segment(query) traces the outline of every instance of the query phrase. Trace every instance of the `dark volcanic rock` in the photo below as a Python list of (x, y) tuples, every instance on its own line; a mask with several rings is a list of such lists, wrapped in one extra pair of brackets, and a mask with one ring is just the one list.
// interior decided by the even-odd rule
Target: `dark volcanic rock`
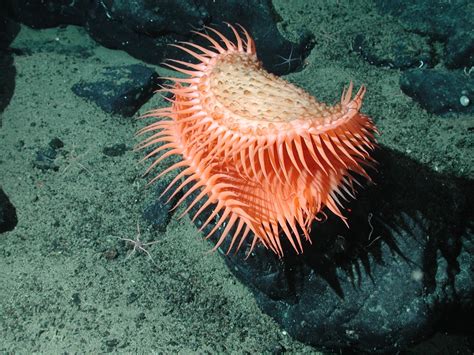
[[(0, 114), (7, 107), (13, 95), (15, 86), (15, 79), (16, 71), (13, 62), (13, 57), (10, 48), (9, 49), (10, 44), (16, 36), (19, 31), (19, 25), (16, 23), (5, 17), (0, 14)], [(2, 119), (0, 115), (0, 128), (2, 125)], [(2, 5), (0, 5), (0, 13), (2, 10)]]
[(441, 59), (445, 62), (448, 67), (457, 68), (470, 67), (474, 65), (474, 37), (472, 29), (474, 28), (474, 3), (469, 0), (435, 1), (427, 0), (422, 0), (409, 2), (402, 0), (385, 1), (377, 0), (376, 4), (380, 12), (384, 14), (389, 14), (400, 18), (404, 24), (404, 32), (408, 32), (426, 36), (430, 42), (439, 41), (444, 44), (444, 49), (441, 55)]
[[(319, 349), (337, 351), (397, 352), (430, 336), (437, 331), (455, 332), (460, 329), (472, 329), (469, 324), (474, 316), (474, 246), (472, 202), (468, 198), (474, 187), (472, 182), (439, 175), (394, 152), (384, 150), (378, 152), (379, 172), (374, 175), (376, 184), (359, 191), (358, 199), (348, 204), (349, 229), (337, 218), (331, 215), (324, 223), (315, 223), (312, 232), (313, 245), (306, 243), (304, 255), (295, 255), (289, 244), (283, 238), (285, 257), (280, 260), (271, 252), (260, 245), (246, 258), (251, 243), (250, 236), (239, 252), (224, 257), (230, 270), (245, 284), (252, 289), (260, 307), (279, 322), (285, 330), (294, 337)], [(209, 209), (195, 220), (199, 228), (210, 214)], [(230, 241), (228, 237), (219, 250), (226, 253)], [(212, 238), (216, 242), (225, 226), (221, 226)], [(201, 203), (191, 210), (191, 216), (201, 207)], [(203, 232), (204, 236), (214, 225), (208, 225)]]
[(469, 31), (461, 31), (457, 32), (454, 36), (450, 37), (447, 43), (445, 59), (447, 67), (452, 68), (470, 68), (474, 66), (474, 32), (472, 29)]
[(89, 33), (96, 41), (109, 48), (125, 50), (133, 56), (153, 64), (159, 64), (167, 57), (177, 51), (167, 45), (173, 43), (179, 40), (186, 40), (187, 33), (194, 28), (200, 28), (208, 16), (207, 12), (201, 7), (196, 5), (191, 0), (177, 1), (166, 0), (156, 1), (139, 0), (129, 1), (121, 0), (112, 2), (108, 1), (97, 2), (90, 8), (89, 17), (86, 23), (86, 28)]
[(142, 65), (132, 65), (113, 67), (106, 67), (98, 74), (99, 80), (92, 83), (85, 83), (83, 82), (73, 85), (72, 89), (75, 94), (94, 102), (106, 112), (126, 116), (130, 116), (134, 115), (141, 105), (149, 99), (158, 87), (160, 81), (156, 72), (152, 69)]
[(48, 145), (49, 145), (49, 147), (55, 150), (56, 150), (60, 149), (64, 147), (64, 142), (60, 139), (57, 137), (53, 137), (55, 138), (51, 139)]
[[(375, 0), (375, 3), (380, 13), (398, 17), (400, 29), (385, 35), (377, 35), (372, 38), (366, 38), (361, 35), (357, 36), (354, 46), (368, 62), (378, 65), (386, 65), (397, 68), (406, 69), (413, 68), (418, 62), (420, 67), (445, 67), (449, 69), (458, 69), (452, 73), (437, 71), (411, 71), (403, 74), (400, 80), (402, 90), (421, 104), (427, 111), (438, 114), (452, 112), (472, 113), (472, 85), (465, 83), (472, 80), (467, 74), (463, 79), (461, 71), (468, 72), (474, 65), (474, 16), (474, 2), (467, 0), (433, 1), (429, 0), (409, 1), (398, 0), (388, 1)], [(464, 95), (470, 100), (470, 104), (461, 105), (459, 99)], [(406, 41), (406, 37), (416, 39), (415, 41)]]
[[(417, 101), (424, 108), (429, 112), (439, 114), (451, 112), (468, 113), (474, 113), (474, 82), (470, 76), (460, 70), (454, 71), (431, 69), (417, 69), (404, 72), (400, 78), (400, 84), (402, 91)], [(465, 106), (461, 103), (463, 97), (468, 99)]]
[(403, 32), (394, 34), (381, 30), (380, 33), (368, 35), (357, 35), (354, 40), (353, 46), (354, 50), (358, 52), (370, 63), (379, 66), (401, 69), (415, 68), (421, 65), (426, 65), (431, 66), (433, 61), (431, 53), (431, 48), (426, 38), (415, 34)]
[(175, 195), (172, 199), (171, 196), (174, 193), (172, 188), (160, 197), (162, 193), (168, 186), (171, 181), (171, 179), (162, 178), (164, 179), (158, 179), (155, 183), (155, 197), (154, 202), (145, 209), (143, 213), (143, 218), (151, 224), (154, 229), (162, 232), (166, 231), (166, 227), (171, 219), (171, 214), (170, 212), (171, 208), (175, 206), (178, 201), (177, 197)]
[(287, 74), (291, 72), (302, 70), (304, 60), (309, 54), (314, 45), (314, 40), (310, 34), (306, 33), (300, 33), (300, 37), (298, 43), (293, 43), (286, 40), (279, 32), (276, 24), (281, 20), (273, 8), (271, 1), (265, 0), (258, 0), (245, 2), (238, 0), (229, 0), (221, 1), (205, 0), (206, 7), (211, 17), (212, 25), (220, 30), (229, 38), (234, 38), (231, 31), (225, 26), (219, 25), (225, 22), (233, 24), (240, 23), (250, 34), (256, 42), (257, 53), (264, 66), (268, 71), (278, 75)]
[(104, 155), (112, 157), (121, 156), (126, 152), (127, 148), (125, 144), (123, 143), (119, 143), (114, 145), (104, 147), (102, 151)]
[(21, 22), (33, 28), (42, 28), (53, 27), (64, 24), (82, 25), (84, 23), (91, 1), (87, 0), (43, 0), (39, 1), (23, 0), (10, 0), (4, 2), (9, 13), (16, 21)]
[(43, 171), (48, 170), (59, 171), (59, 166), (55, 162), (57, 155), (57, 150), (49, 146), (48, 147), (38, 150), (36, 153), (35, 159), (33, 161), (33, 166)]
[[(0, 48), (0, 113), (3, 112), (8, 105), (13, 95), (15, 86), (15, 80), (16, 70), (13, 64), (13, 58), (11, 54), (5, 50)], [(0, 128), (2, 125), (2, 120), (0, 115)]]
[(154, 202), (145, 209), (143, 213), (143, 218), (148, 221), (151, 226), (156, 230), (162, 232), (166, 231), (167, 226), (171, 218), (170, 211), (170, 205), (165, 203), (163, 199), (157, 198)]
[(6, 232), (14, 229), (17, 223), (17, 217), (15, 208), (8, 198), (4, 191), (0, 187), (0, 233)]
[[(0, 49), (4, 49), (8, 48), (10, 44), (14, 39), (21, 29), (19, 24), (4, 16), (4, 14), (0, 12)], [(5, 11), (2, 9), (2, 5), (0, 5), (0, 11)]]
[(240, 23), (250, 32), (256, 41), (259, 56), (267, 70), (276, 74), (284, 74), (301, 69), (305, 58), (313, 45), (311, 36), (302, 33), (297, 43), (288, 42), (279, 32), (276, 25), (280, 19), (274, 10), (270, 0), (256, 0), (248, 3), (238, 0), (223, 0), (219, 1), (207, 0), (197, 2), (192, 0), (158, 0), (154, 1), (144, 0), (119, 0), (115, 1), (105, 0), (67, 0), (53, 1), (7, 0), (5, 4), (9, 16), (32, 27), (39, 28), (68, 24), (82, 25), (96, 41), (109, 48), (124, 50), (136, 57), (153, 64), (159, 64), (166, 58), (189, 59), (188, 54), (167, 45), (179, 41), (195, 41), (201, 38), (191, 35), (190, 30), (203, 30), (203, 25), (209, 25), (222, 31), (233, 39), (233, 35), (223, 23)]
[[(218, 29), (229, 38), (234, 38), (233, 34), (223, 23), (240, 23), (251, 33), (257, 44), (257, 52), (267, 70), (276, 74), (285, 74), (302, 68), (304, 59), (308, 54), (313, 45), (308, 35), (302, 35), (299, 43), (291, 43), (281, 36), (276, 26), (279, 19), (273, 10), (271, 2), (267, 0), (258, 0), (248, 3), (237, 0), (214, 1), (210, 0), (198, 2), (188, 0), (182, 1), (170, 1), (164, 0), (152, 2), (143, 0), (117, 1), (108, 5), (104, 2), (98, 3), (91, 11), (91, 19), (87, 21), (86, 27), (93, 38), (105, 46), (124, 50), (136, 57), (151, 63), (160, 64), (164, 59), (169, 58), (184, 60), (194, 59), (181, 51), (167, 44), (179, 41), (186, 41), (208, 43), (198, 36), (189, 33), (193, 30), (202, 30), (204, 25), (208, 25)], [(289, 58), (288, 62), (281, 58)]]
[(474, 23), (474, 19), (472, 15), (474, 9), (472, 1), (468, 0), (449, 0), (436, 2), (429, 0), (419, 0), (415, 1), (395, 0), (390, 1), (376, 0), (375, 3), (381, 13), (399, 17), (400, 19), (404, 21), (408, 29), (414, 32), (426, 34), (437, 39), (446, 39), (458, 32), (472, 30)]

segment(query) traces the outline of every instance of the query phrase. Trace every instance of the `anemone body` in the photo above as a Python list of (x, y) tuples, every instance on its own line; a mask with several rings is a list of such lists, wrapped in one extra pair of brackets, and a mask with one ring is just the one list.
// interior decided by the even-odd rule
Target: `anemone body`
[(202, 227), (206, 226), (218, 215), (218, 220), (208, 236), (212, 235), (218, 228), (224, 228), (215, 248), (232, 232), (229, 250), (240, 247), (249, 235), (253, 235), (251, 249), (259, 242), (280, 256), (284, 253), (279, 235), (285, 236), (297, 252), (303, 252), (303, 239), (310, 241), (309, 232), (313, 221), (325, 207), (343, 219), (341, 200), (354, 196), (355, 175), (369, 177), (365, 170), (373, 161), (370, 155), (376, 144), (374, 136), (376, 129), (371, 119), (360, 112), (365, 89), (363, 85), (352, 99), (352, 82), (342, 96), (340, 102), (333, 106), (319, 102), (305, 91), (264, 70), (256, 55), (255, 44), (246, 30), (229, 25), (235, 36), (233, 42), (212, 28), (206, 28), (212, 35), (195, 32), (210, 42), (208, 48), (189, 42), (174, 45), (198, 59), (196, 64), (169, 59), (168, 66), (189, 76), (185, 78), (169, 78), (174, 84), (161, 90), (171, 93), (170, 106), (152, 111), (145, 116), (159, 119), (138, 133), (153, 133), (140, 144), (140, 148), (152, 148), (145, 158), (153, 160), (147, 172), (151, 171), (163, 160), (172, 155), (179, 155), (181, 160), (155, 176), (152, 181), (175, 169), (181, 169), (166, 191), (173, 188), (172, 198), (188, 184), (189, 188), (179, 201), (178, 205), (195, 192), (197, 196), (188, 206), (186, 213), (201, 200), (206, 200), (193, 218), (197, 217), (207, 206), (213, 208), (213, 212)]

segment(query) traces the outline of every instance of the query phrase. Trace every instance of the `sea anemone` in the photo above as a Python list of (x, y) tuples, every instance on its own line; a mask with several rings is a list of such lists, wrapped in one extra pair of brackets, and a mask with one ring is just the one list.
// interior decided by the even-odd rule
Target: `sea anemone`
[[(176, 169), (181, 170), (163, 193), (176, 186), (171, 195), (170, 200), (187, 186), (176, 207), (189, 197), (194, 196), (183, 215), (195, 206), (200, 206), (193, 220), (207, 208), (212, 206), (213, 210), (201, 229), (218, 218), (207, 238), (219, 228), (223, 229), (214, 249), (218, 248), (230, 232), (232, 236), (228, 250), (240, 248), (249, 235), (253, 235), (250, 251), (258, 241), (281, 257), (284, 251), (279, 235), (284, 235), (298, 253), (303, 251), (302, 237), (310, 242), (310, 230), (312, 222), (326, 208), (344, 220), (341, 199), (354, 196), (354, 185), (357, 175), (370, 179), (364, 168), (372, 165), (373, 161), (369, 153), (374, 149), (376, 128), (369, 116), (359, 113), (366, 87), (361, 87), (352, 100), (352, 81), (339, 102), (333, 106), (319, 102), (302, 89), (266, 71), (257, 58), (254, 41), (243, 27), (228, 25), (236, 38), (233, 42), (215, 29), (206, 27), (215, 37), (206, 33), (194, 32), (208, 41), (210, 46), (206, 47), (190, 42), (171, 44), (197, 59), (197, 64), (171, 59), (165, 64), (189, 77), (165, 78), (174, 82), (158, 91), (171, 93), (170, 106), (149, 112), (143, 116), (161, 119), (138, 131), (139, 134), (154, 132), (137, 147), (142, 148), (152, 147), (144, 159), (153, 159), (146, 172), (151, 172), (162, 160), (177, 154), (181, 159), (154, 177), (151, 182)], [(199, 201), (207, 198), (206, 202), (196, 205)]]

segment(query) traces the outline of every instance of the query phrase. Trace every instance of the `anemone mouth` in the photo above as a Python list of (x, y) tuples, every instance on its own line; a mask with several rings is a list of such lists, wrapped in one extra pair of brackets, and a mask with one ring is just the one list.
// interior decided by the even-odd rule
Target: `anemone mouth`
[(214, 249), (218, 248), (229, 233), (233, 234), (229, 249), (240, 247), (249, 235), (254, 235), (250, 250), (259, 242), (280, 256), (284, 255), (279, 235), (283, 234), (298, 253), (303, 251), (302, 237), (308, 241), (311, 223), (325, 207), (344, 220), (341, 201), (354, 196), (354, 174), (370, 178), (364, 168), (374, 164), (369, 152), (374, 149), (376, 129), (371, 119), (359, 112), (365, 92), (363, 85), (352, 99), (352, 82), (342, 96), (339, 104), (332, 106), (319, 102), (303, 90), (265, 71), (257, 59), (254, 42), (246, 30), (239, 26), (240, 32), (233, 25), (229, 25), (236, 39), (231, 41), (212, 28), (205, 28), (216, 36), (195, 32), (209, 41), (209, 48), (186, 42), (174, 45), (197, 59), (198, 63), (169, 60), (166, 65), (189, 76), (185, 78), (169, 78), (174, 84), (161, 90), (172, 93), (171, 106), (150, 112), (144, 116), (164, 118), (140, 130), (139, 134), (153, 132), (137, 148), (153, 148), (144, 158), (153, 160), (146, 173), (154, 169), (163, 160), (173, 155), (179, 155), (182, 159), (157, 175), (152, 181), (176, 169), (181, 169), (165, 191), (175, 188), (170, 199), (186, 186), (189, 186), (177, 205), (196, 192), (196, 197), (188, 206), (185, 213), (207, 198), (192, 219), (196, 218), (208, 207), (214, 207), (213, 212), (200, 229), (204, 228), (218, 215), (218, 220), (208, 237), (219, 228), (223, 229)]

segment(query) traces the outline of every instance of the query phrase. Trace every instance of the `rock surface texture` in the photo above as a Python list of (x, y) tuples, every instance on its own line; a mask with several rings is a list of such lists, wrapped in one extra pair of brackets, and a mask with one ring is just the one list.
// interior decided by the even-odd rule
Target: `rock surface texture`
[(474, 91), (472, 82), (474, 63), (474, 17), (470, 14), (474, 13), (474, 2), (467, 0), (433, 2), (426, 0), (411, 2), (398, 0), (389, 2), (375, 1), (380, 14), (393, 16), (400, 20), (399, 27), (389, 34), (385, 33), (370, 37), (359, 34), (354, 41), (354, 49), (371, 64), (394, 69), (408, 70), (401, 76), (400, 85), (404, 93), (411, 97), (430, 113), (441, 114), (456, 113), (469, 114), (473, 112)]

